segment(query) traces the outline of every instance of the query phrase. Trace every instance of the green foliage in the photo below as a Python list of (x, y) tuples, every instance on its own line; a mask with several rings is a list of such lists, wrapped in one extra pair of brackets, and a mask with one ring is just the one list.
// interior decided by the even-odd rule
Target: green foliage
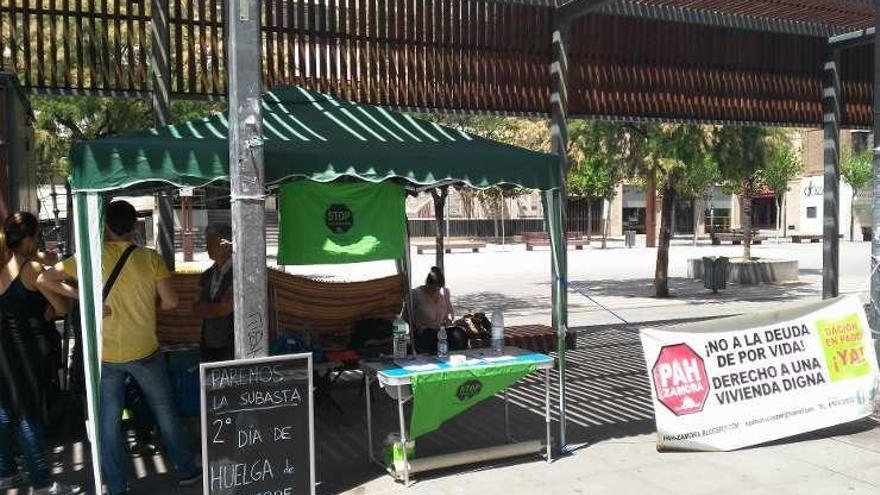
[(648, 137), (648, 150), (653, 156), (653, 161), (661, 189), (666, 189), (667, 182), (676, 195), (689, 198), (695, 198), (703, 195), (707, 189), (719, 181), (721, 177), (720, 172), (709, 147), (709, 133), (706, 127), (690, 125), (662, 125), (651, 128)]
[(549, 151), (550, 137), (549, 127), (546, 120), (514, 117), (507, 117), (472, 115), (440, 114), (413, 114), (417, 117), (461, 130), (478, 136), (516, 146), (534, 151), (545, 152)]
[(780, 135), (778, 140), (771, 141), (770, 155), (768, 162), (762, 173), (763, 184), (773, 190), (777, 197), (781, 197), (788, 191), (789, 183), (803, 173), (804, 167), (799, 150), (795, 149), (791, 144), (784, 136)]
[(603, 122), (582, 120), (573, 122), (569, 127), (569, 171), (566, 179), (569, 194), (594, 200), (609, 199), (614, 196), (617, 185), (626, 177), (629, 146), (627, 131), (620, 125)]
[(849, 153), (845, 155), (842, 161), (840, 169), (841, 175), (844, 181), (852, 187), (854, 197), (858, 191), (872, 182), (873, 176), (873, 153), (870, 149), (859, 153)]
[(772, 144), (770, 140), (770, 131), (761, 127), (724, 126), (716, 129), (714, 135), (714, 154), (726, 190), (749, 198), (756, 192), (756, 188), (763, 183), (762, 172), (768, 165), (772, 156)]
[[(137, 99), (55, 96), (33, 97), (31, 101), (35, 116), (35, 155), (38, 178), (41, 183), (47, 183), (50, 177), (64, 177), (69, 173), (67, 159), (72, 142), (99, 138), (105, 136), (149, 128), (155, 124), (150, 101)], [(215, 102), (182, 101), (171, 103), (172, 123), (180, 123), (223, 110), (223, 105)]]

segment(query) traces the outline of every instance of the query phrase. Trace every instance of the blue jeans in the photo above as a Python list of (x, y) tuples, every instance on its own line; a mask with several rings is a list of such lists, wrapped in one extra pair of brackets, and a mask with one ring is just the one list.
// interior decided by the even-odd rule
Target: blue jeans
[(13, 415), (9, 410), (0, 405), (0, 479), (14, 475), (18, 470), (15, 460), (13, 445), (14, 432), (18, 432), (18, 442), (23, 454), (29, 473), (32, 486), (36, 489), (48, 486), (52, 479), (50, 467), (46, 459), (42, 428), (38, 420), (22, 416)]
[(125, 401), (125, 380), (128, 375), (136, 381), (143, 393), (160, 429), (162, 440), (172, 464), (181, 478), (187, 478), (196, 473), (193, 456), (184, 443), (184, 436), (172, 397), (164, 357), (159, 351), (146, 358), (126, 363), (102, 363), (100, 415), (100, 428), (103, 472), (106, 484), (111, 494), (123, 493), (127, 488), (126, 478), (127, 450), (125, 446), (121, 419)]

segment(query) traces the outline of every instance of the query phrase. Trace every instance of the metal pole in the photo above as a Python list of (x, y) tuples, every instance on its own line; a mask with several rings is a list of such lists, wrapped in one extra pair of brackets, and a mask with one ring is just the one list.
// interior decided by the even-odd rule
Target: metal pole
[(648, 173), (645, 190), (646, 198), (646, 247), (652, 248), (656, 246), (657, 233), (656, 216), (656, 198), (657, 200), (655, 171), (652, 168)]
[(551, 77), (551, 152), (557, 156), (557, 164), (561, 180), (558, 190), (549, 191), (546, 196), (547, 211), (551, 232), (555, 230), (557, 237), (551, 250), (552, 284), (552, 300), (553, 306), (552, 323), (557, 332), (557, 345), (559, 376), (559, 411), (560, 419), (558, 445), (560, 451), (564, 451), (566, 446), (566, 400), (565, 381), (567, 318), (567, 254), (565, 228), (565, 216), (566, 202), (565, 179), (567, 172), (567, 150), (568, 142), (567, 119), (568, 102), (566, 85), (567, 69), (567, 45), (570, 23), (556, 15), (553, 20), (552, 45), (553, 60), (550, 67)]
[(267, 289), (265, 223), (265, 201), (261, 105), (260, 0), (242, 0), (228, 2), (227, 38), (229, 77), (229, 140), (233, 242), (234, 316), (236, 359), (266, 356), (268, 335), (267, 316)]
[(445, 273), (444, 261), (445, 259), (445, 250), (446, 230), (447, 224), (445, 220), (445, 207), (449, 188), (445, 186), (438, 189), (432, 189), (431, 193), (433, 200), (435, 215), (435, 228), (436, 232), (435, 241), (435, 247), (436, 251), (435, 258), (435, 264)]
[[(168, 12), (168, 0), (151, 0), (151, 34), (152, 48), (150, 53), (152, 69), (152, 102), (154, 113), (155, 126), (163, 126), (168, 125), (170, 118), (170, 95), (169, 88), (170, 80)], [(174, 234), (174, 214), (172, 196), (166, 192), (160, 192), (156, 197), (156, 209), (153, 214), (158, 214), (159, 221), (157, 231), (156, 246), (163, 258), (169, 270), (174, 271), (175, 263)]]
[(165, 190), (156, 194), (155, 198), (156, 202), (156, 209), (158, 213), (158, 221), (156, 237), (156, 246), (164, 261), (168, 269), (173, 272), (175, 268), (174, 218), (174, 209), (172, 195)]
[(56, 190), (55, 180), (54, 175), (50, 178), (51, 193), (50, 194), (52, 202), (53, 224), (56, 231), (60, 228), (60, 210), (58, 206), (58, 194)]
[(182, 238), (183, 258), (185, 262), (189, 262), (193, 261), (194, 255), (193, 226), (192, 196), (185, 196), (181, 195), (181, 212), (182, 234)]
[(839, 252), (839, 221), (840, 171), (839, 167), (840, 121), (840, 80), (839, 76), (840, 58), (839, 51), (827, 44), (825, 52), (823, 106), (824, 148), (824, 192), (823, 215), (824, 219), (823, 240), (823, 299), (832, 298), (838, 296)]
[[(449, 243), (451, 238), (450, 225), (450, 214), (451, 208), (448, 194), (445, 203), (446, 208), (445, 211), (445, 219), (446, 227), (445, 231), (446, 235), (446, 242)], [(446, 191), (448, 192), (448, 187)]]
[[(874, 149), (873, 160), (873, 188), (871, 238), (872, 240), (870, 265), (871, 269), (870, 290), (871, 306), (869, 320), (874, 330), (880, 329), (880, 307), (878, 303), (880, 299), (880, 261), (880, 148), (878, 148), (878, 136), (880, 136), (880, 73), (877, 69), (880, 65), (880, 36), (873, 36), (874, 61), (873, 84), (873, 145)], [(880, 21), (880, 0), (873, 0), (875, 25)]]
[(63, 252), (61, 253), (65, 259), (75, 252), (77, 243), (75, 237), (76, 237), (74, 227), (74, 199), (69, 180), (65, 182), (66, 206), (65, 243)]

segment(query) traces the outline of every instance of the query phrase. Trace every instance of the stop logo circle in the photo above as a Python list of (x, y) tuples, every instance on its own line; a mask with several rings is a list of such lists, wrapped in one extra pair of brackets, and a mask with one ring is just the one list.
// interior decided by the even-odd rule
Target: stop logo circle
[(696, 413), (702, 411), (709, 393), (710, 385), (703, 359), (685, 343), (663, 346), (652, 369), (654, 389), (658, 400), (674, 414), (678, 416)]

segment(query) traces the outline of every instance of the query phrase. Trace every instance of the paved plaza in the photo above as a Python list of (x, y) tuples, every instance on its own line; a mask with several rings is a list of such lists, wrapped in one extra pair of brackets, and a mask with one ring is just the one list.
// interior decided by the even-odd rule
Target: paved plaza
[[(715, 294), (703, 288), (702, 281), (687, 280), (686, 260), (706, 256), (742, 256), (742, 247), (733, 245), (711, 246), (708, 240), (701, 240), (695, 248), (690, 240), (674, 239), (670, 255), (669, 274), (672, 299), (652, 298), (656, 249), (644, 248), (644, 236), (639, 236), (639, 247), (626, 249), (621, 240), (610, 240), (607, 249), (600, 249), (598, 240), (583, 250), (569, 249), (569, 279), (572, 289), (569, 295), (569, 324), (574, 327), (621, 323), (618, 319), (580, 293), (586, 294), (630, 322), (664, 321), (739, 314), (821, 298), (822, 247), (820, 243), (795, 244), (770, 240), (752, 247), (753, 257), (799, 260), (800, 282), (776, 285), (748, 286), (729, 285), (727, 289)], [(482, 253), (454, 252), (445, 256), (447, 284), (453, 294), (453, 302), (458, 312), (474, 310), (491, 312), (495, 307), (503, 307), (508, 324), (550, 323), (550, 254), (547, 248), (527, 252), (522, 244), (490, 245)], [(840, 293), (858, 295), (867, 303), (870, 243), (841, 241), (840, 266), (841, 274)], [(387, 275), (394, 272), (394, 264), (389, 261), (339, 267), (310, 266), (291, 269), (295, 273), (328, 276), (341, 280), (362, 279)], [(434, 253), (418, 255), (413, 251), (413, 278), (416, 285), (420, 284), (435, 261)]]
[[(581, 295), (570, 293), (571, 323), (578, 331), (578, 350), (569, 353), (569, 440), (575, 447), (574, 452), (549, 464), (538, 458), (519, 458), (509, 462), (417, 475), (415, 484), (406, 489), (367, 461), (363, 390), (358, 375), (349, 372), (331, 394), (341, 409), (324, 402), (316, 408), (318, 494), (489, 494), (712, 494), (880, 494), (880, 431), (874, 418), (764, 446), (728, 453), (657, 453), (650, 390), (637, 331), (639, 322), (659, 326), (675, 321), (744, 313), (818, 299), (821, 293), (821, 244), (767, 244), (753, 247), (755, 257), (794, 258), (800, 262), (801, 282), (790, 284), (754, 287), (731, 286), (717, 295), (702, 288), (702, 283), (686, 280), (686, 258), (707, 255), (739, 255), (741, 246), (693, 246), (682, 240), (673, 245), (670, 268), (671, 286), (676, 297), (662, 301), (651, 297), (655, 250), (642, 247), (627, 250), (614, 240), (606, 250), (591, 247), (569, 253), (571, 283), (634, 324), (628, 327)], [(509, 324), (550, 322), (549, 251), (527, 251), (515, 246), (491, 246), (485, 253), (455, 253), (446, 256), (447, 279), (459, 311), (504, 306)], [(417, 453), (427, 455), (503, 443), (503, 402), (496, 397), (449, 422), (439, 431), (418, 440)], [(511, 391), (513, 431), (518, 440), (540, 438), (543, 433), (542, 383), (536, 375), (517, 384)], [(161, 455), (132, 458), (133, 494), (175, 493), (196, 495), (200, 489), (178, 489)], [(841, 292), (866, 297), (869, 243), (841, 243)], [(83, 442), (60, 444), (56, 449), (57, 470), (63, 480), (86, 485), (90, 466)], [(310, 267), (301, 269), (333, 279), (369, 278), (394, 272), (392, 263), (372, 263), (354, 267)], [(376, 388), (374, 403), (377, 440), (396, 429), (395, 403)], [(431, 254), (413, 257), (414, 273), (424, 274), (435, 260)], [(195, 423), (191, 421), (192, 441), (197, 442)]]

